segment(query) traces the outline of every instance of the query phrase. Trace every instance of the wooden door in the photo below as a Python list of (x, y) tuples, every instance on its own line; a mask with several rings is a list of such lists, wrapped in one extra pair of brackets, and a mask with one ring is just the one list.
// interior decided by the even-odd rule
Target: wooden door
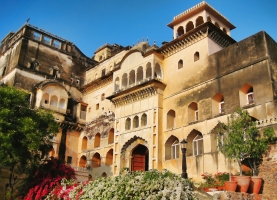
[(141, 171), (145, 171), (145, 155), (135, 154), (133, 155), (132, 166), (132, 171), (136, 171), (140, 170)]

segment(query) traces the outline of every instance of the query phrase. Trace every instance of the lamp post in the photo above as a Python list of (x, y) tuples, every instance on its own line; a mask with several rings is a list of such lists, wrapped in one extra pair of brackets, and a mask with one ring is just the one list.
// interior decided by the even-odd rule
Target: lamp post
[(187, 142), (184, 138), (180, 143), (181, 144), (182, 158), (182, 178), (186, 179), (188, 178), (187, 169), (186, 158)]

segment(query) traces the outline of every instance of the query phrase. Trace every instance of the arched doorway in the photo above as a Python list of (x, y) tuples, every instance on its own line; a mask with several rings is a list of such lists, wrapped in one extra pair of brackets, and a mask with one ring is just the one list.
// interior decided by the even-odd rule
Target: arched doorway
[(132, 153), (132, 164), (131, 162), (132, 171), (139, 171), (137, 170), (144, 171), (148, 171), (149, 157), (149, 152), (147, 147), (143, 145), (140, 144), (136, 147), (135, 147)]

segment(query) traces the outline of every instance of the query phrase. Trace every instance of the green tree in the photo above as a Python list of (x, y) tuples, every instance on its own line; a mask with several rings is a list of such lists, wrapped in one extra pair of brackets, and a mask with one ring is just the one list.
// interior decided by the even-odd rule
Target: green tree
[(242, 160), (248, 159), (252, 163), (251, 165), (254, 173), (256, 173), (258, 168), (258, 162), (262, 157), (269, 149), (269, 144), (274, 143), (275, 139), (275, 134), (273, 128), (265, 128), (262, 130), (258, 129), (257, 125), (255, 121), (249, 114), (247, 110), (243, 110), (239, 108), (228, 117), (227, 124), (221, 123), (218, 130), (219, 133), (217, 138), (219, 151), (224, 154), (226, 158), (232, 159), (236, 159), (237, 162), (240, 168), (240, 175), (242, 175)]
[(26, 174), (30, 168), (31, 168), (35, 165), (39, 165), (41, 161), (49, 152), (51, 145), (51, 139), (58, 133), (58, 125), (55, 121), (53, 115), (49, 112), (39, 109), (34, 110), (29, 108), (29, 94), (21, 90), (7, 86), (0, 86), (0, 142), (1, 146), (0, 151), (0, 167), (8, 168), (10, 172), (9, 181), (8, 185), (10, 189), (10, 194), (13, 195), (14, 187), (18, 180), (15, 174)]

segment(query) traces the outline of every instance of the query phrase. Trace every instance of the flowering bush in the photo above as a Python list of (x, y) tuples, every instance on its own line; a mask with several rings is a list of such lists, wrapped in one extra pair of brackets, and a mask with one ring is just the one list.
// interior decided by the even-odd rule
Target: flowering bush
[(224, 182), (229, 181), (229, 173), (225, 172), (219, 172), (214, 175), (214, 176), (217, 181), (218, 182), (222, 185), (224, 185)]
[(210, 173), (205, 173), (201, 175), (205, 182), (202, 182), (198, 184), (199, 186), (199, 188), (208, 188), (222, 186), (224, 185), (224, 182), (229, 180), (229, 173), (225, 172), (219, 172), (213, 175)]
[(52, 157), (40, 166), (35, 173), (31, 178), (32, 180), (29, 186), (28, 193), (25, 197), (24, 200), (31, 200), (35, 199), (37, 200), (44, 199), (44, 197), (48, 195), (55, 187), (59, 186), (62, 179), (74, 179), (75, 177), (75, 173), (74, 169), (67, 165), (62, 162), (62, 161)]
[(176, 200), (181, 199), (196, 199), (192, 189), (190, 180), (183, 179), (179, 176), (172, 173), (166, 170), (160, 172), (157, 170), (149, 170), (151, 171), (143, 172), (138, 171), (132, 172), (126, 172), (126, 174), (114, 177), (105, 178), (101, 178), (94, 181), (79, 184), (75, 184), (72, 182), (62, 181), (61, 185), (57, 187), (48, 195), (46, 199), (50, 200), (57, 199), (63, 199), (67, 200), (74, 199), (78, 200), (85, 199), (99, 199), (103, 200), (128, 199), (136, 200), (145, 199), (147, 200), (172, 199)]
[(212, 174), (208, 173), (205, 172), (205, 173), (201, 175), (203, 179), (204, 179), (206, 184), (210, 186), (215, 186), (216, 185), (216, 181)]

